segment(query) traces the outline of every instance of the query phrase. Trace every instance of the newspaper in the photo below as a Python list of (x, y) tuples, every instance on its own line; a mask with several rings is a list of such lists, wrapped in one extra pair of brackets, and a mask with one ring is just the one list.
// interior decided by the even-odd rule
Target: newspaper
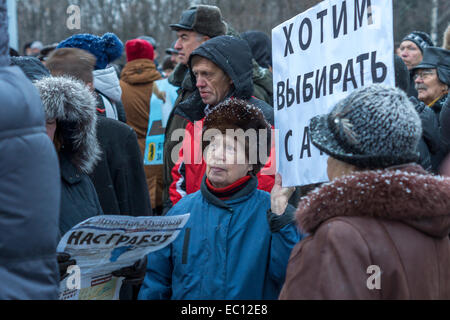
[(60, 282), (60, 300), (117, 300), (123, 278), (118, 278), (111, 275), (112, 272), (131, 265), (143, 258), (149, 253), (159, 250), (174, 241), (189, 218), (189, 214), (184, 215), (165, 217), (136, 217), (105, 215), (92, 217), (75, 226), (63, 236), (58, 245), (57, 251), (70, 254), (72, 259), (76, 260), (77, 265), (69, 268), (67, 277)]

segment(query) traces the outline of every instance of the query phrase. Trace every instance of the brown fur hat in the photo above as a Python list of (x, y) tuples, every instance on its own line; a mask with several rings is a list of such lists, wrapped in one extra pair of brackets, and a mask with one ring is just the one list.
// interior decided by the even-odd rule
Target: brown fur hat
[[(203, 152), (207, 146), (214, 132), (208, 130), (217, 130), (224, 134), (235, 134), (235, 139), (241, 137), (241, 133), (245, 138), (245, 146), (246, 158), (254, 167), (253, 172), (255, 176), (266, 163), (271, 149), (271, 126), (266, 120), (262, 112), (258, 107), (243, 100), (235, 98), (229, 98), (215, 107), (211, 110), (207, 111), (203, 126)], [(226, 132), (230, 129), (234, 131)], [(261, 156), (260, 151), (263, 153)]]

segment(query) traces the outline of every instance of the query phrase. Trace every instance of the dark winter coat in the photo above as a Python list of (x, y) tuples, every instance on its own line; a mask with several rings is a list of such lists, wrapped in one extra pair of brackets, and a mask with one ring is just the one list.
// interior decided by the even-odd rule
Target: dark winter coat
[[(431, 157), (432, 165), (434, 172), (439, 172), (442, 163), (444, 159), (447, 154), (444, 149), (445, 148), (440, 148), (440, 149), (437, 153), (432, 155)], [(446, 101), (448, 100), (448, 94), (444, 94), (441, 98), (432, 105), (430, 107), (434, 112), (439, 121), (440, 118), (440, 114)], [(440, 140), (440, 146), (446, 147), (442, 144), (446, 142), (444, 142)], [(439, 129), (441, 125), (439, 122)]]
[(273, 108), (273, 76), (271, 72), (267, 69), (265, 69), (257, 65), (257, 64), (253, 59), (253, 78), (252, 78), (254, 86), (253, 95), (256, 98), (265, 102)]
[(143, 162), (138, 143), (136, 134), (131, 127), (119, 121), (102, 117), (98, 117), (97, 124), (97, 136), (102, 152), (102, 156), (90, 176), (98, 195), (104, 214), (111, 214), (135, 216), (147, 216), (152, 214), (152, 212), (145, 175), (143, 167)]
[[(297, 220), (301, 229), (311, 234), (293, 249), (287, 270), (286, 280), (280, 296), (281, 299), (450, 299), (450, 197), (450, 179), (432, 176), (416, 165), (410, 165), (378, 171), (364, 171), (336, 179), (311, 193), (300, 202), (297, 214)], [(380, 281), (378, 286), (376, 279), (377, 275)]]
[(450, 151), (450, 99), (447, 99), (445, 104), (443, 106), (439, 116), (440, 120), (440, 129), (441, 145), (443, 153), (448, 154)]
[(98, 199), (96, 192), (88, 176), (100, 158), (101, 154), (96, 135), (96, 101), (95, 96), (83, 82), (65, 77), (48, 77), (35, 82), (42, 99), (47, 120), (56, 120), (56, 126), (55, 139), (59, 157), (62, 189), (61, 193), (60, 232), (61, 237), (75, 225), (91, 217), (103, 214)]
[(419, 142), (418, 149), (420, 156), (419, 163), (422, 167), (428, 171), (437, 173), (437, 168), (432, 166), (432, 158), (436, 156), (440, 151), (439, 128), (439, 123), (438, 119), (433, 111), (422, 102), (412, 96), (410, 99), (419, 115), (421, 119), (422, 123), (422, 136)]
[(37, 90), (18, 67), (7, 67), (9, 60), (3, 53), (7, 33), (4, 27), (6, 22), (1, 18), (6, 17), (4, 2), (0, 2), (0, 8), (0, 176), (0, 299), (57, 299), (59, 288), (59, 274), (56, 259), (61, 188), (58, 161), (54, 147), (46, 132), (43, 108)]
[(292, 247), (301, 239), (293, 222), (293, 208), (289, 207), (281, 217), (270, 212), (270, 195), (266, 192), (257, 190), (257, 179), (253, 176), (249, 183), (241, 190), (225, 201), (220, 200), (209, 191), (204, 178), (201, 190), (184, 198), (168, 212), (168, 216), (173, 216), (191, 213), (189, 220), (174, 242), (162, 249), (148, 255), (147, 273), (139, 294), (139, 299), (149, 300), (162, 299), (187, 300), (208, 299), (234, 300), (241, 299), (276, 299), (284, 281), (286, 266)]
[(70, 160), (70, 155), (65, 154), (65, 152), (60, 152), (59, 154), (62, 186), (61, 195), (61, 204), (59, 228), (61, 237), (73, 227), (79, 223), (91, 217), (104, 214), (103, 212), (98, 199), (95, 188), (88, 175), (79, 171), (72, 163)]
[[(189, 64), (192, 62), (192, 57), (198, 55), (211, 61), (221, 69), (232, 79), (233, 83), (231, 90), (225, 98), (232, 97), (243, 99), (259, 108), (268, 122), (272, 125), (274, 121), (273, 108), (264, 102), (252, 97), (254, 87), (251, 79), (253, 72), (251, 53), (247, 44), (244, 40), (229, 36), (220, 36), (207, 41), (191, 53)], [(202, 151), (201, 144), (194, 133), (194, 127), (198, 126), (200, 130), (204, 119), (206, 106), (203, 102), (197, 89), (188, 99), (178, 105), (175, 113), (188, 120), (185, 136), (189, 133), (190, 141), (184, 140), (178, 161), (172, 170), (173, 181), (169, 188), (169, 201), (165, 204), (166, 208), (174, 204), (183, 196), (198, 191), (206, 168), (205, 162), (196, 160), (201, 158)], [(274, 182), (274, 175), (267, 171), (273, 162), (270, 158), (268, 162), (257, 176), (259, 181), (258, 188), (270, 192)], [(191, 69), (190, 71), (192, 82), (195, 83), (195, 77)], [(192, 152), (186, 152), (186, 160), (183, 152), (189, 148)]]

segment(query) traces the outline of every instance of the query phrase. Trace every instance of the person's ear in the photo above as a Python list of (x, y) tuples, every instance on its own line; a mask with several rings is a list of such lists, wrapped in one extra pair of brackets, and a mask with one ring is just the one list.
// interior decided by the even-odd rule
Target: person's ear
[(209, 36), (204, 35), (203, 37), (202, 35), (202, 41), (203, 39), (202, 43), (203, 43), (211, 39)]

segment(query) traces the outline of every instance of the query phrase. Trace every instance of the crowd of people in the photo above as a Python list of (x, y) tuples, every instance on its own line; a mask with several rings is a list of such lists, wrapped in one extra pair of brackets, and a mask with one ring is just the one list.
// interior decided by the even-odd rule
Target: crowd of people
[[(0, 281), (0, 299), (58, 299), (59, 283), (76, 260), (66, 253), (56, 253), (57, 243), (66, 232), (85, 219), (100, 215), (150, 216), (191, 214), (187, 223), (172, 243), (112, 275), (124, 277), (120, 299), (238, 300), (281, 299), (450, 299), (450, 104), (450, 26), (445, 33), (443, 47), (438, 47), (425, 32), (414, 31), (404, 37), (394, 55), (396, 88), (375, 84), (360, 88), (335, 105), (328, 114), (312, 118), (310, 125), (311, 142), (328, 157), (327, 171), (330, 182), (312, 186), (282, 187), (282, 176), (275, 172), (274, 114), (271, 39), (266, 33), (252, 30), (239, 34), (226, 20), (217, 6), (197, 5), (184, 10), (179, 20), (168, 26), (178, 39), (166, 50), (162, 63), (158, 63), (158, 42), (147, 34), (123, 43), (115, 34), (77, 34), (45, 47), (39, 40), (26, 45), (22, 56), (9, 49), (5, 1), (0, 1), (0, 210)], [(149, 151), (148, 137), (162, 135), (160, 163), (149, 164), (156, 150)], [(368, 285), (368, 267), (378, 266), (382, 271), (375, 289)], [(236, 132), (265, 132), (242, 140)], [(124, 66), (116, 61), (125, 54)]]

